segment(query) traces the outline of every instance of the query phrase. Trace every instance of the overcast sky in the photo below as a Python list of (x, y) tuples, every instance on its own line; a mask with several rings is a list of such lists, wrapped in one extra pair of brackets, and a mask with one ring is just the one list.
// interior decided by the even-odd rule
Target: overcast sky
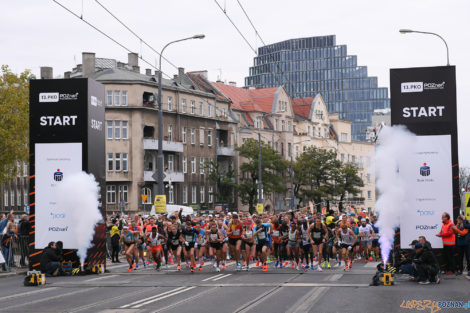
[[(333, 0), (327, 1), (297, 0), (240, 0), (264, 41), (268, 44), (292, 38), (335, 34), (338, 44), (347, 44), (349, 54), (358, 55), (358, 64), (368, 66), (369, 75), (378, 76), (380, 86), (389, 87), (389, 68), (446, 65), (446, 52), (444, 44), (438, 37), (414, 34), (402, 35), (397, 30), (404, 28), (435, 32), (444, 37), (449, 45), (451, 64), (457, 66), (457, 96), (458, 102), (460, 163), (470, 167), (470, 142), (469, 138), (470, 124), (465, 117), (470, 116), (468, 101), (470, 97), (470, 0), (392, 0)], [(244, 41), (213, 0), (99, 0), (158, 51), (169, 41), (201, 33), (206, 35), (205, 40), (194, 40), (176, 44), (165, 51), (165, 56), (175, 64), (189, 70), (208, 70), (210, 79), (215, 80), (219, 77), (224, 80), (235, 81), (242, 86), (249, 67), (253, 62), (254, 53)], [(113, 58), (127, 62), (127, 51), (117, 45), (60, 7), (51, 0), (0, 0), (0, 64), (8, 64), (16, 73), (28, 69), (39, 75), (39, 66), (53, 66), (54, 76), (61, 75), (81, 62), (81, 51), (95, 52), (97, 57)], [(154, 64), (157, 56), (118, 23), (93, 0), (58, 0), (63, 4)], [(255, 48), (262, 44), (235, 0), (218, 0), (229, 16)], [(173, 75), (177, 69), (163, 63), (163, 72)], [(141, 71), (150, 67), (140, 61)]]

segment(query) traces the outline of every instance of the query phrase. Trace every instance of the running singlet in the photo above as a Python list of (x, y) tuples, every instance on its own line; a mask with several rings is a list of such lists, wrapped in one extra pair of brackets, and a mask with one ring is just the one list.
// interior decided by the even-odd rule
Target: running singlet
[(302, 245), (309, 245), (310, 243), (308, 236), (308, 228), (306, 229), (305, 230), (303, 226), (302, 227)]
[(161, 244), (161, 240), (159, 239), (159, 235), (157, 232), (155, 238), (152, 237), (153, 234), (151, 233), (148, 238), (149, 240), (150, 246), (155, 247), (160, 245)]
[(352, 245), (354, 241), (354, 237), (349, 233), (349, 229), (346, 230), (346, 234), (345, 232), (344, 234), (342, 228), (340, 231), (341, 239), (342, 243), (348, 245)]
[(281, 225), (277, 225), (279, 226), (277, 228), (273, 223), (272, 228), (273, 228), (272, 235), (273, 240), (275, 243), (279, 243), (280, 239), (280, 235), (281, 235), (280, 233)]
[(236, 225), (234, 224), (231, 225), (231, 229), (232, 233), (229, 236), (229, 238), (232, 238), (237, 239), (241, 237), (241, 234), (242, 226), (240, 223)]
[(170, 231), (168, 235), (168, 239), (170, 244), (174, 246), (176, 246), (180, 244), (179, 237), (180, 239), (180, 231), (178, 230), (176, 234), (172, 234), (174, 233)]
[(196, 238), (198, 234), (198, 231), (192, 228), (183, 227), (182, 233), (184, 240), (190, 243), (196, 241)]
[(203, 244), (205, 240), (205, 231), (206, 230), (202, 229), (201, 230), (197, 232), (202, 235), (200, 236), (202, 237), (197, 236), (196, 242), (199, 244)]
[(217, 230), (215, 233), (211, 231), (210, 234), (209, 239), (211, 243), (217, 243), (219, 239), (218, 232)]
[(311, 235), (312, 239), (316, 242), (318, 242), (322, 240), (325, 234), (324, 230), (322, 226), (319, 227), (321, 228), (317, 228), (315, 224), (313, 228), (312, 227)]
[[(267, 230), (265, 225), (263, 225), (259, 228), (261, 228), (261, 231), (257, 233), (257, 239), (263, 241), (267, 239)], [(256, 232), (258, 230), (258, 226), (256, 224), (254, 231)]]
[(135, 240), (133, 234), (129, 231), (126, 236), (125, 234), (123, 240), (125, 244), (129, 245), (135, 243)]
[(245, 233), (245, 235), (247, 239), (251, 239), (253, 236), (253, 231), (251, 230), (246, 230)]
[(372, 227), (368, 224), (365, 225), (367, 226), (362, 226), (362, 224), (359, 228), (359, 233), (361, 233), (365, 235), (366, 236), (364, 240), (369, 240), (370, 236), (372, 232)]
[(371, 226), (374, 231), (374, 239), (379, 239), (380, 235), (379, 234), (379, 228), (377, 227), (373, 224)]
[(297, 228), (294, 233), (290, 232), (289, 233), (289, 241), (294, 242), (296, 241), (297, 233)]

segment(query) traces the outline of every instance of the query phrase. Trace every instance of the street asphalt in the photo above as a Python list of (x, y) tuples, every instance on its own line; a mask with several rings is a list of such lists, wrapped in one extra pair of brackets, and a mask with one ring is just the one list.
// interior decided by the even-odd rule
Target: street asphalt
[[(128, 273), (126, 263), (108, 265), (109, 273), (98, 275), (63, 277), (48, 277), (46, 286), (30, 287), (23, 287), (24, 276), (19, 275), (0, 278), (0, 312), (119, 312), (123, 313), (166, 312), (216, 313), (233, 312), (265, 312), (269, 313), (286, 312), (292, 313), (297, 312), (419, 312), (464, 312), (464, 308), (457, 309), (437, 308), (437, 301), (459, 301), (468, 302), (470, 298), (470, 279), (465, 276), (444, 276), (441, 284), (419, 285), (403, 277), (397, 277), (395, 286), (369, 286), (375, 271), (376, 263), (355, 263), (351, 271), (345, 272), (342, 267), (336, 267), (322, 272), (312, 271), (299, 271), (289, 268), (275, 270), (272, 262), (268, 272), (262, 272), (261, 268), (253, 268), (248, 272), (236, 272), (234, 263), (229, 263), (226, 270), (219, 273), (206, 261), (203, 271), (192, 274), (183, 266), (182, 272), (176, 272), (175, 266), (156, 272), (153, 266)], [(406, 302), (430, 300), (428, 308), (424, 302)]]

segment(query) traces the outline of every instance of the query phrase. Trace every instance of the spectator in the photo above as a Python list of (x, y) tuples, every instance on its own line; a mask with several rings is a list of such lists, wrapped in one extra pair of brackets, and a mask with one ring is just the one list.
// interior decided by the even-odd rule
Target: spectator
[(120, 231), (118, 225), (117, 227), (118, 221), (114, 218), (112, 222), (113, 224), (110, 231), (111, 242), (112, 250), (111, 255), (112, 263), (120, 263), (119, 258), (119, 254), (120, 248), (119, 244), (120, 238)]
[[(11, 267), (13, 264), (14, 259), (13, 261), (12, 249), (11, 247), (12, 241), (16, 235), (16, 230), (17, 232), (16, 226), (13, 221), (9, 221), (4, 231), (1, 241), (1, 247), (2, 251), (5, 261), (6, 262), (2, 264), (2, 269), (3, 271), (7, 271), (7, 266)], [(9, 215), (12, 216), (14, 215)]]
[(26, 262), (25, 261), (28, 256), (29, 239), (29, 235), (31, 230), (31, 225), (29, 221), (28, 215), (24, 214), (19, 222), (18, 227), (19, 244), (21, 253), (20, 264), (22, 267), (26, 266)]
[(454, 250), (455, 242), (455, 235), (452, 227), (454, 224), (450, 219), (450, 215), (446, 212), (442, 214), (442, 224), (441, 231), (435, 236), (441, 237), (443, 242), (443, 250), (444, 256), (446, 263), (445, 265), (446, 269), (446, 274), (453, 274), (455, 270)]
[(14, 222), (14, 217), (13, 212), (15, 211), (11, 210), (9, 214), (6, 217), (4, 214), (0, 220), (0, 234), (3, 234), (5, 231), (6, 233), (6, 227), (9, 221), (10, 222)]
[(432, 248), (431, 243), (428, 241), (427, 240), (425, 236), (419, 236), (418, 241), (420, 243), (425, 247), (427, 247), (431, 252)]
[(467, 275), (470, 276), (470, 272), (469, 267), (470, 262), (469, 251), (470, 235), (468, 234), (470, 225), (465, 219), (463, 215), (457, 217), (457, 225), (452, 226), (453, 231), (456, 235), (456, 247), (458, 255), (456, 265), (457, 270), (456, 274), (461, 275), (464, 269), (463, 262), (465, 256), (466, 256), (467, 268), (468, 272)]
[(60, 264), (61, 258), (55, 242), (50, 242), (46, 248), (43, 251), (40, 261), (40, 268), (41, 272), (47, 275), (55, 276), (63, 274), (61, 265)]

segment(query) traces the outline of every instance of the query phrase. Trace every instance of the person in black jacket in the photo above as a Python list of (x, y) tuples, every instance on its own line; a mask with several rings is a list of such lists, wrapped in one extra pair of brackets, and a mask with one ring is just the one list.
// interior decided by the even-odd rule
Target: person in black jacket
[(44, 248), (40, 261), (40, 268), (41, 272), (47, 275), (57, 276), (58, 274), (63, 275), (62, 267), (60, 263), (61, 259), (60, 251), (59, 251), (55, 242), (50, 242), (46, 248)]
[(415, 245), (416, 252), (413, 261), (413, 266), (415, 267), (417, 280), (419, 284), (428, 284), (431, 282), (439, 283), (440, 281), (438, 273), (439, 273), (439, 264), (434, 254), (427, 247), (422, 245), (420, 242)]
[(20, 249), (21, 253), (20, 266), (24, 267), (25, 265), (26, 267), (26, 259), (28, 258), (29, 250), (29, 237), (31, 230), (31, 224), (30, 224), (28, 215), (24, 214), (19, 222), (18, 227), (18, 233)]

